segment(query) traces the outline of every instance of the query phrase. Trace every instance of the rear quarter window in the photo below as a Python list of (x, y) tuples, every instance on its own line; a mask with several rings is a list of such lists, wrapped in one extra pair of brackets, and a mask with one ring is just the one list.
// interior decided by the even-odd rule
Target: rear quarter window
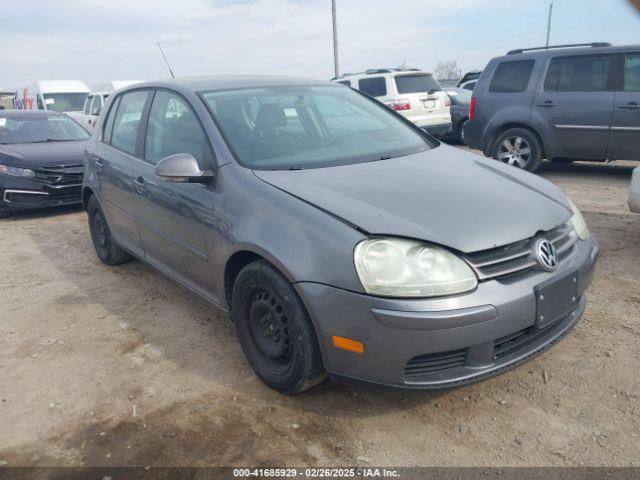
[(489, 87), (489, 92), (513, 93), (526, 91), (534, 64), (534, 60), (517, 60), (515, 61), (505, 61), (499, 64), (495, 71)]
[(386, 81), (384, 77), (374, 77), (370, 78), (364, 78), (359, 80), (358, 85), (358, 89), (363, 92), (370, 96), (375, 97), (385, 96), (387, 94)]

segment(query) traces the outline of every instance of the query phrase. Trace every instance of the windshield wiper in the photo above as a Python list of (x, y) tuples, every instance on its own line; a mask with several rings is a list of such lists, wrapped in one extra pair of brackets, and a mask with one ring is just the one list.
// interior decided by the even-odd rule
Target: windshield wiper
[(47, 138), (49, 139), (40, 140), (32, 142), (29, 143), (44, 143), (57, 142), (61, 142), (74, 141), (71, 139), (55, 139)]

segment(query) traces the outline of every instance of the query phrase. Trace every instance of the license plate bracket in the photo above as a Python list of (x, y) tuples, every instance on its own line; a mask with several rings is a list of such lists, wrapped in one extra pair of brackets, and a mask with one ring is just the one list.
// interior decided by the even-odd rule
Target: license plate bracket
[(435, 99), (425, 99), (421, 102), (423, 103), (423, 107), (429, 109), (434, 109), (436, 105)]
[(536, 325), (540, 328), (545, 328), (561, 318), (578, 306), (578, 273), (576, 271), (564, 277), (540, 284), (534, 287), (536, 302)]

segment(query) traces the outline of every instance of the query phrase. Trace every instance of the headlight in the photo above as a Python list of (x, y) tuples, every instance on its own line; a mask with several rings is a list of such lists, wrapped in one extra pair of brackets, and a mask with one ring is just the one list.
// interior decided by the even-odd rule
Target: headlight
[(394, 297), (429, 297), (456, 294), (473, 290), (477, 285), (477, 279), (470, 267), (461, 259), (444, 249), (422, 242), (393, 238), (377, 238), (363, 241), (356, 246), (354, 256), (356, 270), (366, 292), (371, 294)]
[(571, 200), (569, 200), (573, 214), (573, 215), (570, 221), (576, 233), (581, 240), (588, 240), (590, 233), (587, 226), (585, 221), (580, 211)]
[(12, 176), (23, 177), (28, 177), (30, 178), (35, 177), (35, 173), (33, 170), (16, 167), (9, 166), (0, 164), (0, 174), (3, 174)]

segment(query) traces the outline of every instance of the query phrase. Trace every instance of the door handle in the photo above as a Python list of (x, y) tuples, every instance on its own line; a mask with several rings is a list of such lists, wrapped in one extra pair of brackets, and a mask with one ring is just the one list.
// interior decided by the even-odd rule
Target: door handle
[(619, 108), (624, 109), (640, 109), (640, 105), (636, 102), (634, 101), (632, 101), (626, 104), (619, 105)]
[(535, 104), (538, 106), (545, 107), (552, 107), (556, 106), (556, 103), (551, 100), (546, 100), (546, 101), (539, 103)]
[(146, 185), (143, 177), (142, 176), (138, 176), (134, 181), (134, 188), (139, 194), (143, 194), (144, 193), (146, 189)]

